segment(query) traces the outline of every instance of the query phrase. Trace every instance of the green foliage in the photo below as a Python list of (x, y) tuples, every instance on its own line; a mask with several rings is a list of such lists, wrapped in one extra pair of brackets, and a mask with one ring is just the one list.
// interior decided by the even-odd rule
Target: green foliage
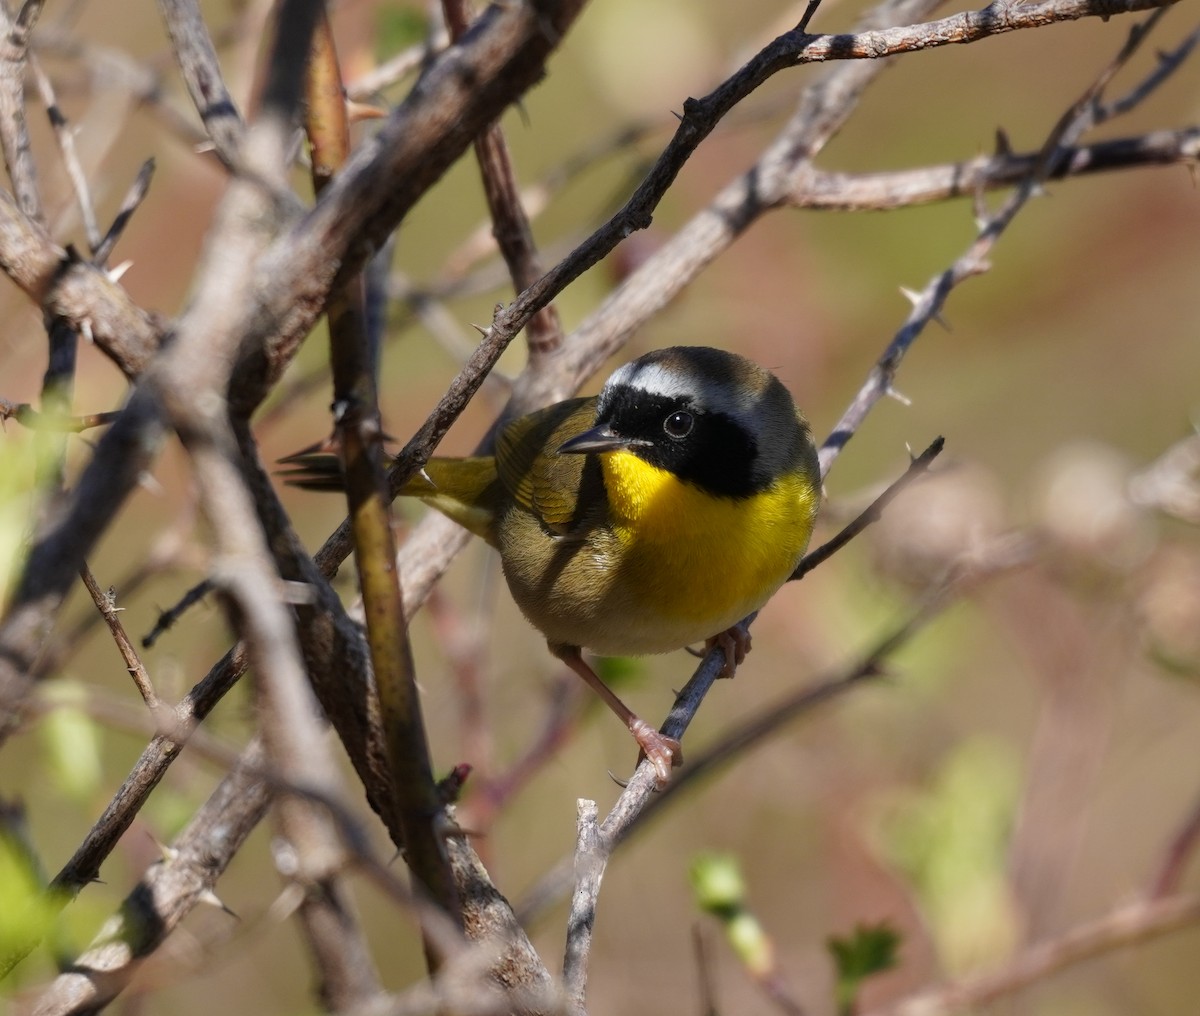
[(892, 969), (896, 964), (901, 935), (886, 923), (874, 925), (858, 925), (852, 934), (844, 938), (830, 936), (827, 945), (836, 967), (835, 998), (838, 1014), (848, 1014), (854, 1012), (856, 1001), (863, 982), (871, 976)]
[(45, 749), (45, 756), (58, 789), (76, 802), (85, 803), (99, 790), (102, 765), (100, 728), (87, 714), (72, 704), (79, 701), (83, 694), (83, 688), (68, 681), (57, 681), (45, 687), (46, 698), (56, 703), (37, 728)]
[(773, 944), (757, 918), (745, 908), (746, 887), (737, 858), (729, 854), (705, 853), (694, 858), (690, 867), (690, 877), (697, 906), (718, 919), (722, 924), (728, 943), (742, 964), (756, 977), (768, 976), (776, 967)]
[(948, 757), (927, 789), (893, 794), (880, 810), (876, 831), (880, 852), (909, 879), (920, 899), (944, 964), (954, 973), (1008, 952), (1015, 940), (1016, 924), (1006, 876), (1006, 849), (1019, 786), (1018, 767), (1008, 746), (988, 737), (976, 737), (963, 742)]
[(29, 945), (45, 938), (53, 927), (59, 908), (44, 892), (43, 880), (36, 858), (12, 824), (7, 820), (0, 829), (0, 968), (7, 967), (12, 956), (28, 951)]
[(378, 60), (383, 61), (393, 57), (396, 53), (422, 41), (428, 32), (428, 20), (420, 8), (391, 5), (384, 5), (378, 11), (376, 22), (375, 48)]
[(13, 578), (18, 574), (28, 549), (29, 497), (34, 467), (34, 442), (16, 439), (7, 433), (0, 443), (0, 594), (9, 589)]
[(739, 910), (744, 905), (745, 885), (737, 858), (729, 854), (705, 853), (693, 858), (689, 873), (697, 906), (705, 912), (720, 917)]

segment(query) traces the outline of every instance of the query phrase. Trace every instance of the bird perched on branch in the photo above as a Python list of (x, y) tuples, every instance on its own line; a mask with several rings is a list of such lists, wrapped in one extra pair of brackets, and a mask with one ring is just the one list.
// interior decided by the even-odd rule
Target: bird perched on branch
[[(615, 370), (598, 396), (570, 399), (511, 421), (498, 433), (494, 455), (463, 458), (433, 458), (399, 493), (418, 497), (497, 548), (510, 591), (525, 616), (546, 638), (551, 652), (590, 684), (629, 729), (663, 784), (680, 758), (680, 745), (634, 714), (582, 658), (581, 648), (603, 656), (662, 653), (700, 642), (722, 646), (730, 675), (749, 649), (749, 636), (737, 623), (761, 607), (791, 575), (808, 545), (821, 495), (819, 466), (810, 428), (785, 387), (773, 374), (739, 355), (707, 347), (673, 347), (649, 353)], [(300, 467), (286, 474), (289, 483), (327, 490), (341, 485), (334, 458), (301, 453), (283, 461)]]

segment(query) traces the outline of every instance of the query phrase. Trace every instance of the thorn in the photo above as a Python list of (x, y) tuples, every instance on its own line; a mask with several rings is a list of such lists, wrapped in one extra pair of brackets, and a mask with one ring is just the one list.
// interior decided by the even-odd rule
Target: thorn
[(1008, 158), (1012, 156), (1013, 150), (1008, 136), (1003, 127), (996, 129), (995, 136), (995, 156), (1002, 158)]
[(215, 146), (213, 142), (209, 141), (204, 141), (195, 145), (194, 150), (195, 154), (207, 154), (215, 151)]
[(119, 282), (125, 273), (133, 266), (133, 260), (127, 260), (107, 270), (108, 278), (114, 283)]
[(973, 210), (974, 224), (978, 232), (983, 232), (988, 226), (990, 222), (990, 218), (983, 190), (980, 188), (974, 193)]
[(885, 394), (906, 407), (913, 405), (911, 400), (889, 384), (885, 391)]
[(215, 907), (223, 911), (235, 919), (240, 921), (240, 917), (222, 901), (220, 899), (211, 888), (202, 891), (197, 898), (198, 902)]
[(330, 435), (289, 455), (277, 460), (278, 464), (290, 464), (294, 463), (303, 464), (303, 459), (314, 454), (337, 454), (340, 447), (335, 436)]
[(423, 466), (419, 471), (418, 475), (429, 484), (436, 489), (436, 484)]
[(86, 317), (80, 320), (80, 333), (85, 340), (90, 344), (94, 344), (94, 334), (90, 319)]
[(672, 110), (671, 115), (675, 117), (678, 121), (682, 123), (684, 119), (683, 114), (676, 112)]
[(160, 859), (164, 864), (168, 864), (178, 859), (179, 853), (176, 849), (159, 841), (153, 833), (147, 830), (146, 834), (157, 848), (160, 854)]
[(471, 323), (471, 327), (478, 331), (482, 337), (487, 337), (490, 331), (490, 327), (486, 328), (475, 323)]
[(164, 489), (162, 486), (151, 473), (147, 471), (142, 471), (138, 477), (138, 486), (150, 493), (159, 496), (164, 495)]
[(304, 900), (304, 891), (299, 884), (294, 882), (287, 884), (269, 907), (267, 913), (269, 918), (277, 923), (283, 923), (298, 909)]
[(931, 319), (943, 328), (948, 333), (952, 333), (953, 329), (943, 316), (939, 309), (931, 314)]
[(362, 103), (352, 100), (346, 100), (346, 107), (347, 117), (350, 124), (376, 119), (388, 117), (388, 110), (368, 103)]
[(923, 299), (923, 295), (906, 287), (902, 286), (898, 288), (900, 292), (914, 308), (918, 306)]
[(607, 770), (607, 775), (615, 784), (623, 789), (627, 788), (629, 784), (629, 780), (618, 778), (611, 770)]

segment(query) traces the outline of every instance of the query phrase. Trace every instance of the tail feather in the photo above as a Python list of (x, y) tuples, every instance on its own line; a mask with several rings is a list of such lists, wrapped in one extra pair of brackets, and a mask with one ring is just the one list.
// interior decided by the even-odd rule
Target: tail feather
[[(493, 457), (470, 458), (434, 458), (406, 481), (397, 496), (417, 497), (468, 530), (494, 546), (496, 542), (494, 527), (503, 496)], [(320, 444), (279, 460), (280, 464), (289, 467), (276, 472), (287, 485), (307, 490), (328, 492), (344, 490), (344, 475), (339, 457)]]

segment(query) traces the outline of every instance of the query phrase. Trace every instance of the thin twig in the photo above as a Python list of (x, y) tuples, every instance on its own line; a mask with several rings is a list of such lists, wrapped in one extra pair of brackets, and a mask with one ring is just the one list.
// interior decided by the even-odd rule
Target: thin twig
[(64, 434), (80, 433), (86, 430), (113, 424), (121, 411), (111, 411), (72, 417), (64, 417), (38, 411), (27, 403), (13, 403), (0, 398), (0, 422), (12, 419), (30, 430)]
[(1200, 847), (1200, 802), (1194, 804), (1183, 822), (1171, 838), (1151, 882), (1147, 895), (1147, 899), (1164, 899), (1179, 891), (1186, 869)]
[(1116, 950), (1139, 944), (1196, 924), (1200, 919), (1200, 896), (1191, 895), (1139, 901), (1119, 907), (1101, 917), (1073, 928), (1060, 937), (1030, 947), (997, 971), (969, 976), (942, 986), (920, 992), (895, 1004), (870, 1011), (866, 1016), (945, 1016), (975, 1010), (1048, 978), (1075, 965)]
[(116, 606), (116, 593), (114, 589), (102, 590), (86, 563), (81, 571), (81, 577), (101, 616), (109, 628), (115, 643), (135, 684), (145, 703), (153, 714), (159, 707), (159, 701), (147, 671), (125, 631), (118, 614), (121, 609)]
[[(523, 205), (508, 145), (498, 123), (494, 123), (475, 140), (474, 146), (483, 182), (483, 187), (492, 221), (492, 232), (512, 279), (515, 291), (519, 293), (538, 280), (542, 274), (541, 264), (533, 239), (528, 215)], [(548, 303), (530, 317), (525, 329), (530, 359), (534, 362), (554, 351), (562, 342), (562, 327), (554, 304)], [(452, 43), (467, 31), (469, 16), (467, 0), (442, 0), (442, 7)]]
[[(1062, 143), (1073, 143), (1085, 123), (1090, 123), (1090, 105), (1148, 33), (1140, 27), (1134, 30), (1118, 55), (1101, 72), (1091, 87), (1059, 120), (1045, 142), (1038, 166), (994, 216), (985, 220), (976, 241), (952, 268), (938, 276), (923, 293), (914, 297), (914, 312), (872, 372), (870, 378), (821, 450), (822, 477), (826, 475), (836, 456), (878, 399), (888, 392), (903, 355), (926, 323), (937, 315), (953, 285), (986, 268), (985, 255), (1039, 185)], [(582, 862), (577, 854), (577, 877), (574, 898), (586, 901), (581, 910), (572, 914), (568, 935), (581, 936), (582, 950), (568, 944), (568, 956), (577, 953), (574, 962), (586, 965), (591, 923), (595, 920), (595, 899), (608, 857), (628, 830), (648, 812), (663, 805), (684, 781), (678, 778), (653, 800), (656, 781), (651, 765), (642, 763), (594, 837), (588, 841), (589, 856)], [(803, 693), (786, 709), (776, 708), (733, 734), (715, 754), (707, 754), (701, 765), (690, 765), (697, 774), (728, 755), (734, 755), (794, 714), (878, 671), (881, 654), (871, 653), (839, 683), (819, 684), (816, 700)], [(724, 663), (722, 652), (714, 650), (707, 656), (678, 697), (661, 730), (667, 736), (680, 739)], [(939, 609), (953, 590), (953, 581), (933, 593), (917, 616), (878, 646), (885, 655), (925, 620), (924, 613)], [(575, 975), (577, 983), (585, 983), (586, 972)]]
[[(447, 821), (439, 804), (401, 596), (385, 479), (376, 382), (364, 321), (362, 279), (353, 275), (334, 290), (329, 309), (330, 359), (333, 378), (335, 439), (341, 456), (372, 665), (391, 776), (393, 806), (403, 833), (405, 860), (421, 885), (453, 921), (461, 920), (460, 901), (442, 841)], [(313, 183), (319, 196), (342, 171), (349, 154), (349, 128), (339, 66), (329, 23), (323, 15), (318, 23), (306, 81), (306, 130), (313, 153)], [(432, 973), (442, 958), (427, 939), (427, 953)]]
[(149, 868), (116, 915), (105, 924), (88, 950), (40, 994), (36, 1011), (43, 1016), (99, 1010), (126, 986), (142, 963), (197, 904), (216, 899), (213, 890), (216, 881), (265, 812), (271, 796), (267, 784), (256, 775), (262, 764), (261, 745), (255, 740), (243, 753), (241, 764), (223, 780), (158, 863)]
[(159, 0), (160, 12), (166, 26), (182, 76), (216, 154), (226, 166), (232, 168), (238, 165), (245, 125), (235, 102), (225, 84), (222, 70), (207, 26), (195, 0)]
[(101, 240), (99, 229), (86, 175), (80, 162), (74, 141), (74, 133), (59, 106), (52, 83), (43, 70), (35, 54), (30, 53), (28, 60), (51, 126), (54, 132), (62, 160), (75, 193), (83, 223), (90, 254), (94, 257)]
[(1162, 10), (1153, 13), (1145, 26), (1136, 26), (1119, 52), (1101, 71), (1088, 89), (1059, 119), (1049, 133), (1030, 171), (994, 214), (980, 216), (982, 220), (976, 240), (950, 267), (937, 275), (919, 292), (907, 294), (913, 306), (911, 313), (879, 360), (850, 406), (820, 449), (819, 455), (823, 476), (856, 431), (871, 408), (885, 395), (894, 394), (893, 381), (899, 365), (909, 348), (930, 321), (939, 319), (949, 293), (963, 281), (988, 270), (990, 252), (1019, 211), (1039, 192), (1043, 183), (1065, 160), (1067, 150), (1093, 122), (1095, 103), (1105, 87), (1143, 41)]
[(863, 511), (834, 537), (818, 548), (806, 554), (789, 579), (799, 580), (842, 548), (853, 538), (882, 517), (883, 510), (901, 491), (927, 472), (933, 461), (941, 452), (944, 446), (944, 439), (940, 436), (918, 456), (914, 457), (905, 473), (890, 485)]
[(103, 265), (107, 262), (130, 219), (147, 195), (156, 166), (154, 158), (148, 158), (143, 164), (125, 196), (108, 230), (95, 249), (93, 255), (94, 262), (98, 265)]

